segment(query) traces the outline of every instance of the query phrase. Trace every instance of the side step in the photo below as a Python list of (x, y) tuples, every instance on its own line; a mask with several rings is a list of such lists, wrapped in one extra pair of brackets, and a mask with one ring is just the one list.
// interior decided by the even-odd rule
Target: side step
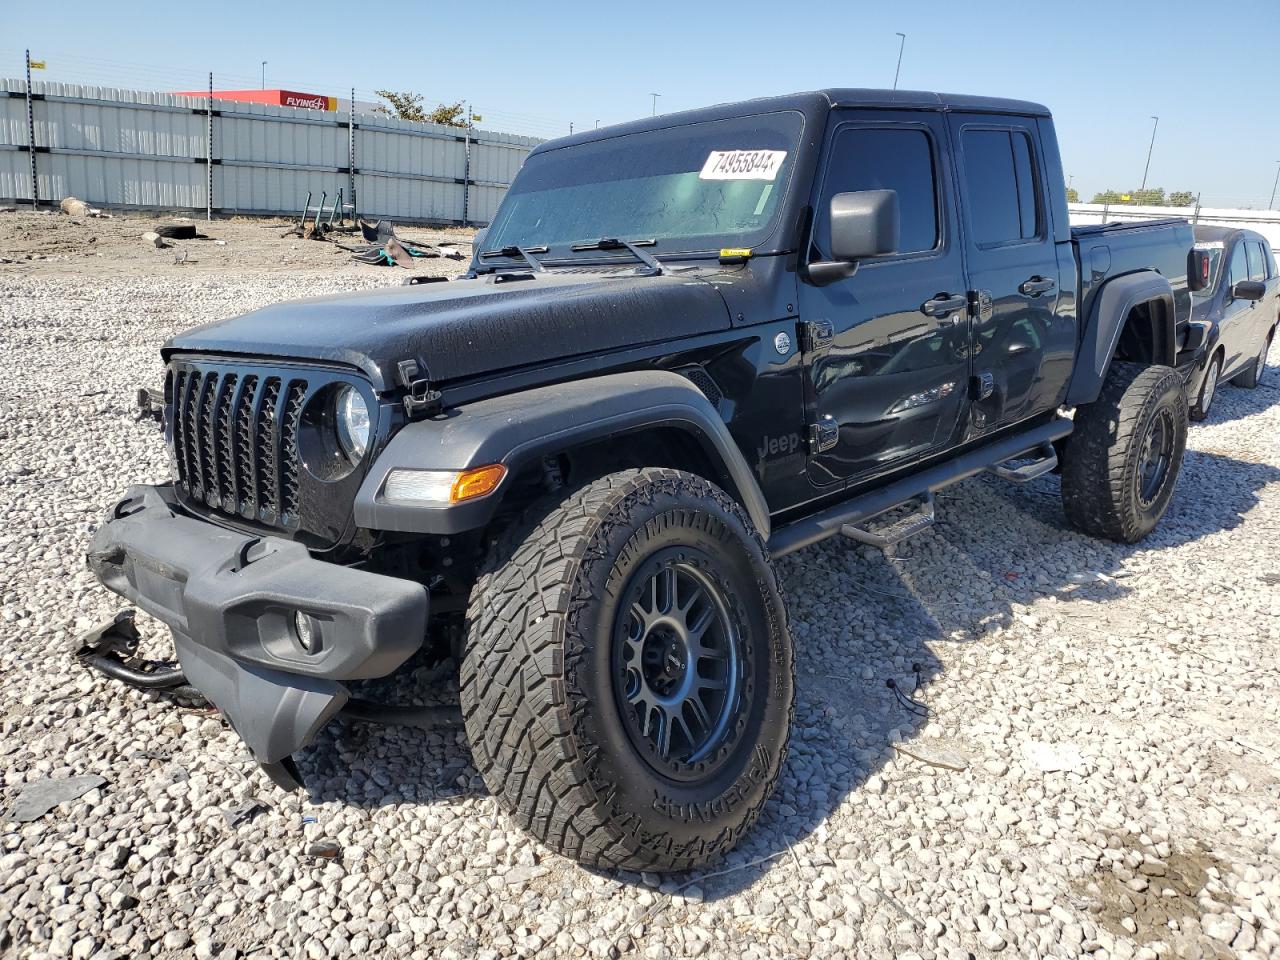
[(1007, 481), (1020, 484), (1026, 484), (1051, 472), (1058, 466), (1058, 459), (1055, 447), (1051, 441), (1040, 446), (1036, 452), (1038, 458), (1019, 467), (1009, 467), (999, 463), (988, 467), (989, 472)]
[(935, 524), (934, 495), (929, 491), (922, 498), (916, 511), (874, 532), (849, 523), (844, 524), (839, 532), (844, 536), (854, 540), (886, 551), (907, 539), (922, 532)]
[[(775, 557), (784, 555), (844, 532), (846, 527), (853, 526), (913, 499), (921, 498), (976, 474), (1025, 456), (1069, 435), (1073, 427), (1072, 420), (1056, 417), (1047, 423), (1002, 437), (882, 486), (775, 529), (768, 542), (771, 554)], [(1026, 466), (1041, 469), (1042, 460)], [(1016, 474), (1025, 468), (1002, 468)]]

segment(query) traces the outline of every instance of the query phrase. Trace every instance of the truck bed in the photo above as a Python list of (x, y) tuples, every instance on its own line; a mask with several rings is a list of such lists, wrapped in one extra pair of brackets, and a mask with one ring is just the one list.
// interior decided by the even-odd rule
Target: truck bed
[(1172, 285), (1179, 343), (1190, 317), (1191, 299), (1187, 281), (1187, 254), (1195, 244), (1191, 223), (1181, 218), (1165, 218), (1156, 220), (1073, 226), (1071, 230), (1081, 284), (1079, 314), (1083, 318), (1088, 317), (1093, 304), (1093, 296), (1103, 281), (1144, 269), (1153, 269), (1169, 280)]

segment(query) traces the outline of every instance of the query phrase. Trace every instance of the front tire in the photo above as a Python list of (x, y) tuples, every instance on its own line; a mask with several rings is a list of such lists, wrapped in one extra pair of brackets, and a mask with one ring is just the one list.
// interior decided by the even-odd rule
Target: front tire
[(1173, 495), (1187, 440), (1188, 411), (1183, 382), (1177, 372), (1170, 367), (1113, 362), (1098, 399), (1076, 410), (1074, 429), (1066, 445), (1061, 485), (1064, 508), (1069, 521), (1086, 534), (1123, 543), (1136, 543), (1149, 533), (1164, 514)]
[(540, 505), (498, 539), (472, 593), (461, 673), (461, 703), (475, 765), (502, 806), (522, 827), (557, 852), (590, 866), (655, 871), (688, 870), (714, 860), (732, 848), (754, 823), (776, 782), (784, 758), (793, 706), (792, 652), (785, 607), (763, 542), (740, 507), (716, 486), (694, 475), (665, 468), (613, 473)]

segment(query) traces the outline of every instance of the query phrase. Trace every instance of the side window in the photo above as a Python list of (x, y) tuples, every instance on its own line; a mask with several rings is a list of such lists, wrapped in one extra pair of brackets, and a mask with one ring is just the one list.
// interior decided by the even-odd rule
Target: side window
[(939, 225), (934, 157), (931, 138), (923, 129), (849, 128), (838, 134), (833, 144), (824, 185), (824, 198), (815, 232), (815, 240), (821, 251), (830, 251), (829, 200), (837, 193), (877, 189), (891, 189), (897, 192), (900, 215), (899, 255), (934, 250), (939, 244)]
[(980, 245), (999, 244), (1031, 239), (1038, 235), (1041, 217), (1040, 196), (1035, 174), (1034, 155), (1029, 137), (1021, 130), (968, 129), (962, 135), (963, 169), (971, 229), (975, 242)]
[(1268, 278), (1273, 278), (1277, 276), (1277, 271), (1276, 264), (1273, 252), (1268, 246), (1264, 250), (1266, 262), (1268, 269)]
[(1228, 281), (1231, 286), (1240, 281), (1248, 279), (1248, 269), (1247, 258), (1245, 249), (1246, 245), (1243, 241), (1238, 241), (1233, 248), (1229, 268)]
[(1261, 244), (1253, 241), (1246, 242), (1249, 273), (1249, 280), (1266, 280), (1266, 271)]

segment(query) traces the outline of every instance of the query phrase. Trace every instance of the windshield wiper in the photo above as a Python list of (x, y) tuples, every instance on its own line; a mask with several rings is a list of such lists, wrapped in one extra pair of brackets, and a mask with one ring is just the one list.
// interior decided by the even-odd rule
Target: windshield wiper
[(602, 238), (598, 240), (571, 245), (570, 249), (575, 252), (589, 250), (613, 251), (625, 249), (643, 263), (649, 275), (655, 275), (664, 274), (666, 270), (658, 260), (648, 253), (639, 246), (653, 246), (657, 243), (656, 239), (629, 241), (616, 238)]
[(523, 247), (511, 244), (500, 249), (485, 251), (480, 254), (481, 259), (493, 256), (500, 256), (510, 258), (518, 258), (524, 260), (535, 273), (544, 272), (544, 266), (535, 258), (534, 253), (546, 253), (548, 248), (544, 246), (536, 247)]

